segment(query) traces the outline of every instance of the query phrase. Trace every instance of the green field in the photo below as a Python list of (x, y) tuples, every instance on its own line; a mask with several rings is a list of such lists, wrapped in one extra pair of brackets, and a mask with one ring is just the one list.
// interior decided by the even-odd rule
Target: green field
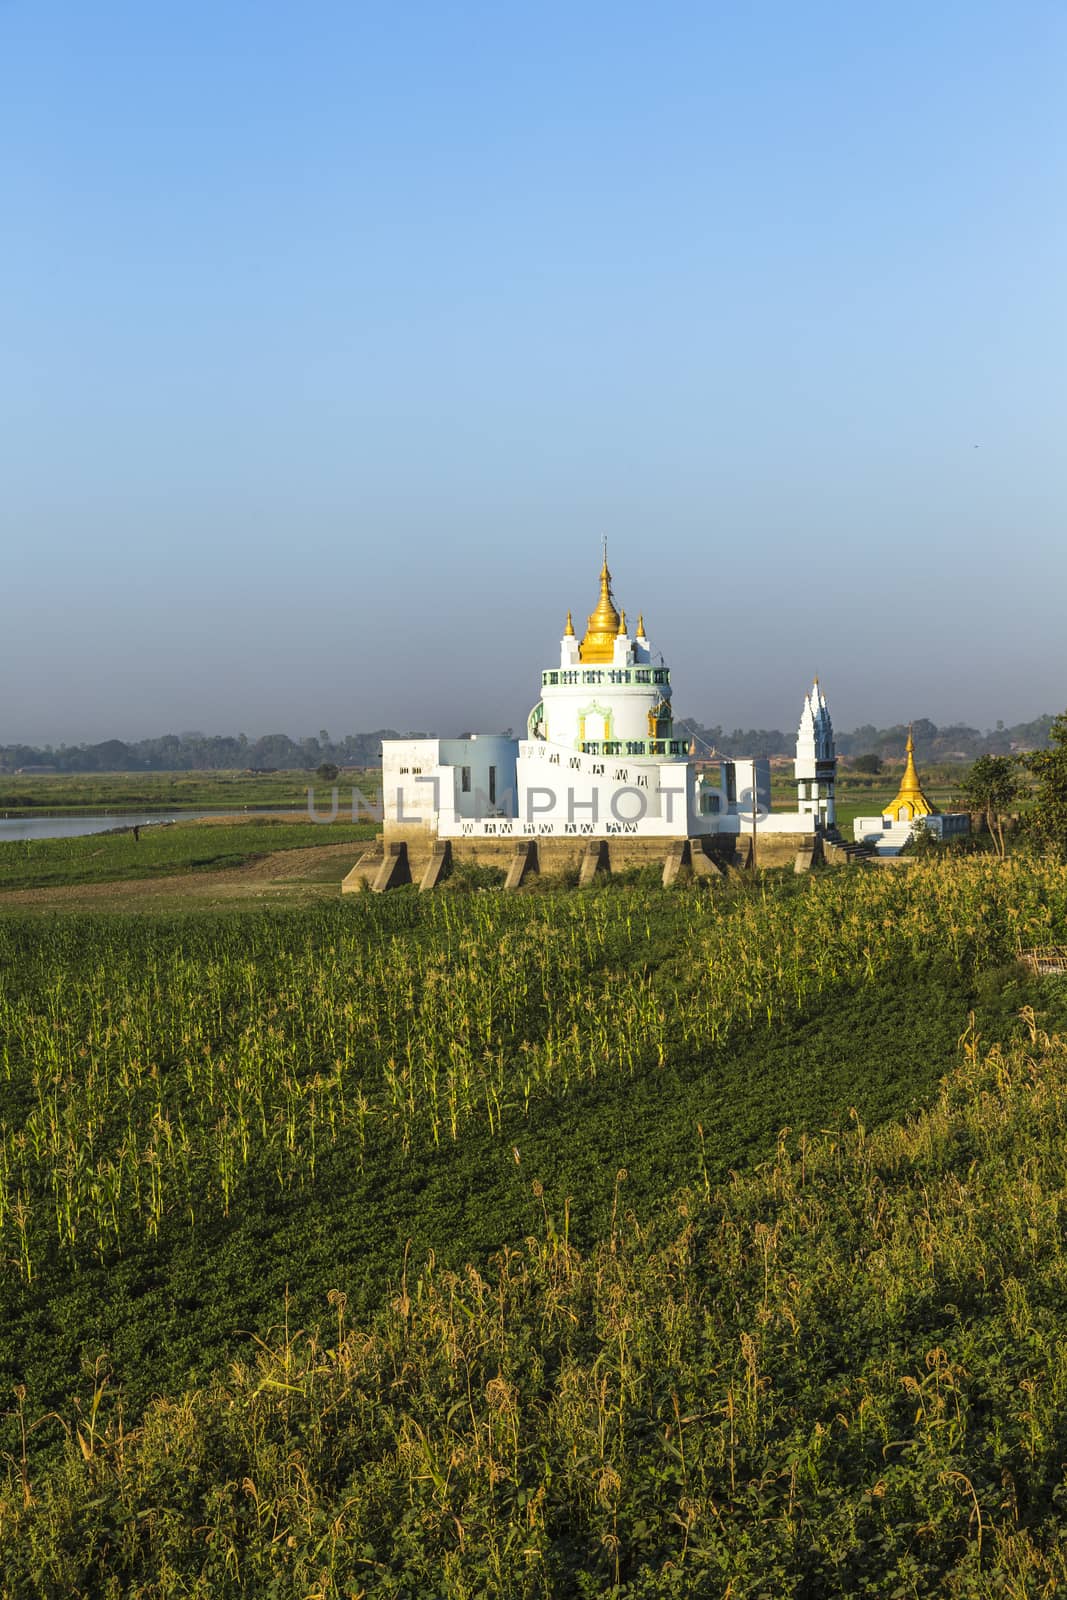
[[(316, 809), (327, 810), (333, 786), (304, 771), (272, 773), (210, 772), (0, 775), (0, 816), (28, 816), (41, 811), (65, 814), (113, 812), (119, 822), (123, 812), (146, 811), (170, 812), (203, 807), (228, 808), (235, 812), (258, 806), (291, 807), (302, 812), (308, 805), (308, 786), (314, 791)], [(895, 795), (901, 773), (887, 772), (873, 778), (850, 774), (847, 770), (839, 774), (837, 785), (838, 826), (850, 840), (855, 816), (877, 814)], [(380, 769), (343, 771), (336, 780), (341, 814), (352, 818), (352, 788), (357, 789), (367, 804), (375, 804), (380, 794)], [(939, 809), (952, 809), (957, 775), (950, 769), (938, 769), (926, 783), (926, 791)], [(793, 809), (797, 790), (778, 770), (772, 777), (772, 798), (775, 809)]]
[(286, 819), (261, 818), (238, 822), (190, 822), (146, 826), (136, 838), (131, 830), (63, 839), (0, 841), (0, 894), (6, 890), (69, 886), (162, 877), (240, 867), (275, 851), (297, 851), (305, 847), (364, 842), (375, 837), (375, 824), (346, 822), (340, 818), (328, 824)]
[[(309, 785), (315, 792), (317, 806), (326, 807), (333, 784), (318, 779), (315, 773), (302, 770), (270, 773), (211, 771), (156, 773), (74, 774), (0, 774), (0, 815), (31, 815), (40, 811), (75, 814), (80, 812), (167, 811), (205, 807), (231, 808), (236, 811), (252, 806), (306, 808)], [(845, 816), (849, 829), (853, 815), (876, 814), (896, 793), (901, 771), (888, 771), (874, 778), (845, 771), (839, 772), (836, 788), (839, 814)], [(345, 769), (336, 780), (342, 812), (351, 815), (351, 791), (356, 787), (370, 804), (380, 795), (381, 769)], [(950, 810), (961, 769), (940, 768), (923, 778), (928, 794), (940, 808)], [(778, 769), (772, 775), (773, 806), (791, 810), (795, 805), (796, 788)]]
[[(315, 790), (318, 805), (327, 805), (332, 784), (322, 782), (314, 773), (302, 770), (267, 773), (225, 771), (75, 774), (0, 774), (0, 816), (32, 815), (36, 812), (84, 813), (189, 809), (203, 807), (240, 810), (253, 805), (306, 809), (308, 786)], [(380, 791), (380, 770), (346, 770), (336, 779), (341, 805), (351, 816), (351, 790), (355, 785), (371, 803)]]
[[(1047, 1520), (1056, 1445), (1058, 1253), (1045, 1236), (1063, 1059), (1039, 1034), (1067, 1024), (1065, 989), (1028, 980), (1012, 959), (1019, 945), (1067, 938), (1067, 868), (980, 858), (883, 873), (772, 874), (748, 884), (671, 892), (615, 884), (591, 893), (369, 895), (307, 909), (173, 917), (4, 916), (0, 931), (0, 1244), (5, 1262), (0, 1363), (13, 1404), (0, 1437), (8, 1474), (0, 1500), (0, 1571), (11, 1595), (644, 1595), (703, 1594), (1018, 1594), (1055, 1569)], [(1011, 1327), (1019, 1347), (998, 1378), (997, 1349)]]

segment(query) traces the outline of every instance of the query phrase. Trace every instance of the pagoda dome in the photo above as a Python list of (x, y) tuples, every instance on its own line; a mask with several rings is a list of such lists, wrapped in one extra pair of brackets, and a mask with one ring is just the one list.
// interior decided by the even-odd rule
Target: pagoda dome
[(613, 660), (615, 640), (620, 632), (621, 617), (615, 606), (611, 591), (611, 576), (605, 557), (600, 576), (600, 596), (596, 608), (588, 617), (587, 628), (579, 649), (580, 660), (584, 663), (609, 663)]
[(914, 745), (912, 729), (910, 725), (906, 747), (906, 766), (897, 795), (891, 803), (885, 807), (882, 814), (896, 821), (910, 821), (923, 817), (937, 814), (937, 809), (929, 800), (924, 793), (914, 760)]

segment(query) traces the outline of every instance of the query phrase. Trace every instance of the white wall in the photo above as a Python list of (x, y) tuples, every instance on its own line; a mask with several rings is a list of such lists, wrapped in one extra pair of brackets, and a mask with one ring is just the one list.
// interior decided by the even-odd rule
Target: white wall
[(686, 837), (700, 821), (706, 832), (711, 818), (698, 818), (695, 770), (687, 760), (666, 761), (592, 756), (552, 741), (530, 740), (520, 742), (518, 766), (518, 816), (530, 833), (544, 833)]
[[(670, 706), (671, 688), (667, 669), (640, 663), (625, 665), (574, 666), (551, 671), (549, 676), (576, 678), (576, 683), (542, 683), (540, 703), (543, 709), (544, 738), (552, 743), (578, 750), (583, 742), (646, 741), (651, 738), (648, 715), (664, 701)], [(612, 682), (612, 675), (629, 675), (630, 683)], [(662, 677), (659, 683), (652, 681), (658, 672)], [(638, 674), (648, 681), (636, 682)]]
[(757, 813), (761, 816), (770, 811), (771, 795), (770, 762), (767, 758), (741, 758), (733, 760), (736, 799), (729, 810), (751, 814), (754, 797)]
[[(463, 740), (391, 740), (383, 742), (383, 799), (386, 828), (421, 826), (443, 838), (511, 836), (625, 836), (675, 838), (752, 832), (751, 797), (754, 788), (757, 806), (756, 833), (810, 833), (813, 819), (798, 812), (770, 811), (770, 765), (764, 758), (735, 760), (736, 800), (727, 805), (724, 788), (718, 792), (719, 811), (700, 812), (701, 781), (694, 764), (683, 758), (672, 761), (597, 757), (541, 740), (518, 741), (483, 734)], [(469, 773), (469, 786), (463, 785), (464, 768)]]
[(442, 822), (515, 809), (517, 741), (493, 735), (474, 735), (467, 739), (435, 740), (383, 740), (383, 801), (386, 826), (420, 825), (436, 832)]
[(442, 811), (451, 795), (456, 816), (471, 817), (478, 815), (514, 814), (516, 800), (516, 762), (519, 741), (492, 735), (474, 735), (468, 740), (441, 740), (440, 745)]
[(968, 813), (942, 813), (918, 819), (897, 822), (883, 815), (854, 819), (854, 837), (857, 843), (870, 843), (879, 855), (896, 855), (916, 832), (924, 830), (940, 840), (966, 836), (970, 831), (970, 818)]
[(439, 766), (439, 741), (432, 739), (384, 740), (382, 747), (382, 793), (385, 827), (415, 822), (429, 828), (436, 827), (434, 784), (419, 779), (432, 779)]

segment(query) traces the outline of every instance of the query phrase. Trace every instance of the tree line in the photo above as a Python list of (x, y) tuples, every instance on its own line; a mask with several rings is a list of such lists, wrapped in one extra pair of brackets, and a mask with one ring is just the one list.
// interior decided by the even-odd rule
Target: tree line
[[(911, 723), (919, 762), (970, 761), (987, 754), (1007, 756), (1022, 751), (1047, 747), (1055, 718), (1047, 713), (1035, 719), (1008, 727), (999, 721), (993, 729), (982, 730), (960, 722), (940, 727), (925, 717)], [(691, 717), (674, 722), (678, 737), (696, 739), (698, 756), (713, 750), (717, 755), (769, 757), (794, 754), (796, 741), (796, 731), (737, 728), (727, 733), (720, 725), (704, 726)], [(848, 758), (872, 756), (889, 759), (902, 757), (910, 724), (903, 723), (884, 728), (868, 724), (847, 732), (834, 732), (838, 755)]]
[(373, 766), (380, 762), (382, 740), (403, 737), (422, 737), (421, 733), (401, 733), (393, 729), (382, 729), (333, 739), (325, 729), (317, 735), (296, 740), (281, 732), (250, 739), (244, 734), (233, 736), (187, 732), (134, 741), (111, 739), (95, 744), (33, 746), (26, 744), (0, 745), (0, 770), (11, 772), (28, 767), (48, 767), (60, 772), (83, 773), (89, 772), (243, 770), (314, 770), (326, 762), (338, 766)]
[[(45, 766), (60, 772), (223, 770), (315, 770), (323, 764), (364, 767), (379, 764), (383, 739), (422, 737), (426, 734), (387, 728), (332, 738), (324, 728), (317, 735), (296, 739), (280, 732), (252, 739), (245, 735), (207, 735), (197, 730), (136, 741), (111, 739), (96, 743), (33, 746), (19, 743), (0, 746), (0, 771), (14, 772), (20, 768)], [(982, 755), (1003, 755), (1047, 747), (1054, 718), (1046, 714), (1029, 722), (983, 731), (961, 723), (940, 727), (923, 717), (912, 724), (919, 761), (972, 761)], [(719, 725), (704, 725), (690, 717), (675, 722), (676, 736), (695, 741), (698, 755), (751, 756), (792, 755), (796, 734), (775, 729), (724, 729)], [(907, 736), (907, 723), (880, 729), (870, 725), (836, 735), (838, 754), (847, 757), (871, 755), (892, 759), (901, 756)]]

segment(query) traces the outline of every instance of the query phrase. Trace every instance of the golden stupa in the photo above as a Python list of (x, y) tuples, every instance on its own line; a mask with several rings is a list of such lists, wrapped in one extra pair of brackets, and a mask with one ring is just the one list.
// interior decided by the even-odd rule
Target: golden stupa
[(594, 612), (589, 615), (586, 632), (579, 647), (580, 660), (584, 663), (610, 663), (614, 658), (614, 640), (624, 630), (620, 625), (622, 620), (615, 606), (611, 592), (611, 576), (605, 555), (600, 577), (600, 597)]
[(882, 815), (897, 821), (910, 821), (918, 818), (937, 814), (937, 809), (926, 797), (914, 762), (914, 745), (912, 729), (910, 725), (906, 747), (907, 756), (905, 769), (897, 795), (891, 803), (883, 809)]

